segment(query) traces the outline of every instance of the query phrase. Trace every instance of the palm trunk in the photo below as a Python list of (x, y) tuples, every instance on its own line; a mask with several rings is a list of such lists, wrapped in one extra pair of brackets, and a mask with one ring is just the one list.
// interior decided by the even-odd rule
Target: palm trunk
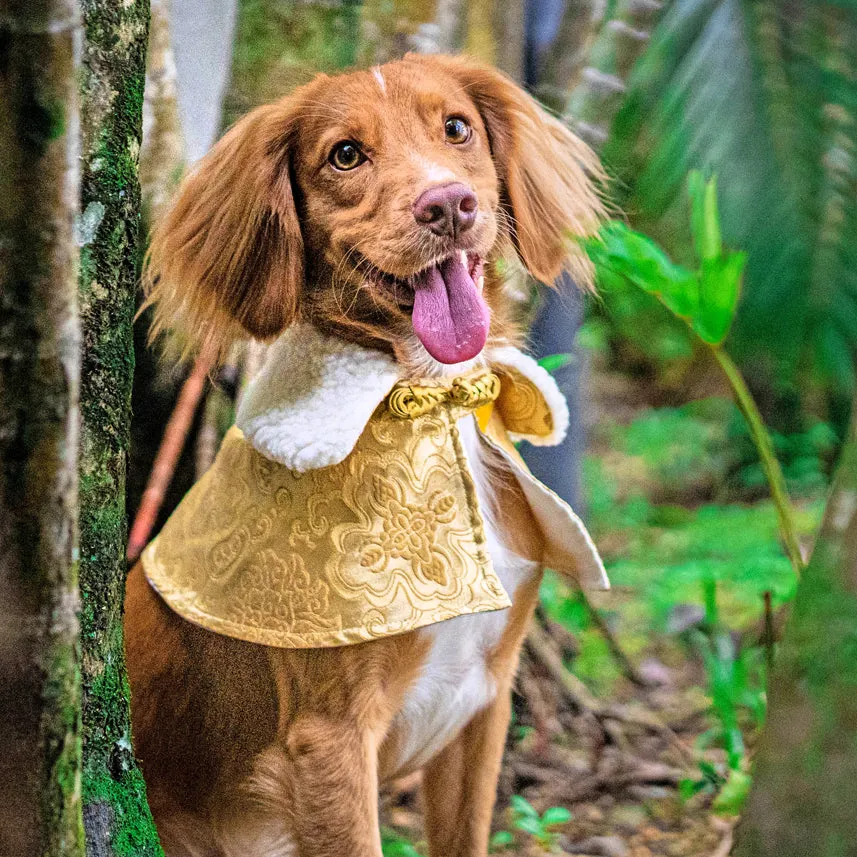
[[(582, 72), (580, 80), (570, 94), (565, 107), (564, 116), (569, 125), (588, 143), (598, 151), (606, 141), (614, 119), (625, 97), (627, 80), (633, 66), (645, 50), (651, 31), (664, 3), (659, 0), (614, 0), (608, 6), (603, 22), (590, 50), (588, 63)], [(610, 7), (615, 7), (615, 11), (611, 16)]]
[(85, 34), (81, 95), (82, 113), (82, 207), (80, 295), (84, 340), (81, 410), (83, 419), (80, 470), (80, 579), (82, 598), (84, 766), (83, 777), (84, 821), (89, 852), (99, 855), (158, 855), (160, 850), (146, 801), (144, 784), (131, 749), (128, 682), (125, 675), (122, 630), (126, 539), (125, 484), (130, 422), (130, 396), (134, 364), (132, 332), (139, 241), (140, 195), (138, 175), (149, 7), (148, 0), (82, 0)]
[(596, 31), (601, 19), (597, 9), (601, 4), (593, 0), (568, 0), (557, 37), (544, 56), (533, 56), (528, 58), (528, 71), (530, 80), (535, 86), (535, 92), (540, 101), (554, 110), (562, 111), (569, 94), (578, 82)]
[(770, 684), (768, 721), (755, 762), (755, 783), (740, 827), (735, 857), (839, 857), (852, 853), (857, 839), (857, 814), (853, 811), (857, 794), (857, 640), (857, 400), (849, 434), (811, 562), (803, 574)]
[(76, 154), (78, 118), (76, 79), (79, 66), (80, 25), (74, 0), (44, 0), (28, 3), (0, 1), (0, 606), (0, 718), (3, 724), (3, 746), (0, 755), (0, 854), (19, 857), (83, 857), (80, 796), (79, 650), (78, 645), (76, 543), (76, 469), (80, 342), (76, 295), (77, 252), (72, 236), (78, 189)]

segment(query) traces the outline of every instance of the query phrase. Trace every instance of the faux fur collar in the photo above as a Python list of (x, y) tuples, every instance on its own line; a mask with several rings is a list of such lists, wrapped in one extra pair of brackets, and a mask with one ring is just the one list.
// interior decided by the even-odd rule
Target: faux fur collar
[[(367, 349), (324, 334), (310, 324), (299, 323), (292, 326), (270, 347), (265, 365), (246, 390), (235, 422), (249, 443), (263, 455), (299, 473), (340, 463), (350, 454), (374, 411), (396, 382), (403, 379), (402, 367), (394, 358), (379, 351)], [(522, 435), (518, 437), (540, 445), (553, 445), (561, 442), (567, 430), (569, 418), (566, 401), (548, 372), (520, 350), (510, 345), (486, 351), (484, 361), (488, 366), (516, 370), (535, 385), (544, 397), (553, 416), (553, 431), (547, 436)]]

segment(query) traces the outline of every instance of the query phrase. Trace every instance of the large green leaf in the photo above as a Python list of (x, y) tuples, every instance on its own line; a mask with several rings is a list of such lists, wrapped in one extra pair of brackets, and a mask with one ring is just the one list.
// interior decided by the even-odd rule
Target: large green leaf
[(691, 173), (688, 183), (692, 207), (692, 229), (699, 259), (696, 271), (674, 263), (654, 240), (631, 229), (620, 221), (609, 222), (602, 230), (599, 239), (588, 244), (588, 251), (595, 265), (602, 288), (609, 289), (624, 281), (629, 282), (660, 300), (670, 311), (683, 320), (706, 343), (715, 346), (723, 342), (731, 326), (738, 302), (742, 277), (746, 262), (746, 254), (725, 250), (721, 241), (715, 179), (704, 181), (700, 173)]
[[(830, 382), (841, 386), (853, 380), (857, 335), (849, 316), (857, 299), (857, 75), (857, 4), (820, 0), (672, 0), (631, 78), (628, 96), (603, 153), (605, 160), (627, 191), (620, 203), (633, 215), (635, 225), (658, 240), (674, 259), (687, 263), (693, 247), (703, 260), (715, 253), (719, 229), (726, 244), (747, 250), (744, 289), (729, 348), (740, 359), (777, 367), (780, 378), (797, 380), (797, 372), (808, 366), (820, 367)], [(692, 168), (718, 174), (721, 223), (705, 218), (706, 198), (688, 215), (683, 179)], [(721, 276), (734, 283), (739, 260), (735, 259), (701, 286), (700, 302), (720, 306), (719, 324), (708, 314), (700, 333), (711, 340), (721, 335), (728, 306)]]

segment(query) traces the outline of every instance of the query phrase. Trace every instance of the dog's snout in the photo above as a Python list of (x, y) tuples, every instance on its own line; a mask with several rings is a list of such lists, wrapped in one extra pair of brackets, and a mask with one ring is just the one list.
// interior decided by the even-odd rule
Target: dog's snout
[(458, 182), (428, 189), (420, 195), (412, 208), (416, 221), (425, 225), (436, 235), (457, 237), (461, 233), (472, 227), (476, 219), (478, 201), (472, 190), (462, 183)]

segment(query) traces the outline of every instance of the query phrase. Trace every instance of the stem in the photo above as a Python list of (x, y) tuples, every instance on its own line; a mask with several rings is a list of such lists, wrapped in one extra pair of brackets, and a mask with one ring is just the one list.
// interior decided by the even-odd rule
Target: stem
[(775, 641), (774, 618), (772, 606), (772, 594), (770, 590), (766, 590), (763, 595), (764, 603), (764, 640), (767, 674), (769, 677), (773, 668), (774, 658), (774, 645)]
[(627, 654), (622, 648), (605, 619), (588, 598), (582, 589), (577, 595), (587, 611), (590, 619), (606, 643), (613, 658), (626, 678), (638, 687), (643, 689), (650, 688), (650, 683), (639, 672)]
[(736, 397), (736, 401), (749, 427), (751, 435), (760, 457), (764, 473), (769, 484), (777, 513), (779, 527), (787, 555), (796, 573), (800, 574), (805, 565), (799, 547), (794, 509), (788, 496), (784, 475), (776, 457), (772, 441), (750, 392), (738, 368), (726, 352), (718, 346), (710, 346), (712, 352), (728, 379)]

